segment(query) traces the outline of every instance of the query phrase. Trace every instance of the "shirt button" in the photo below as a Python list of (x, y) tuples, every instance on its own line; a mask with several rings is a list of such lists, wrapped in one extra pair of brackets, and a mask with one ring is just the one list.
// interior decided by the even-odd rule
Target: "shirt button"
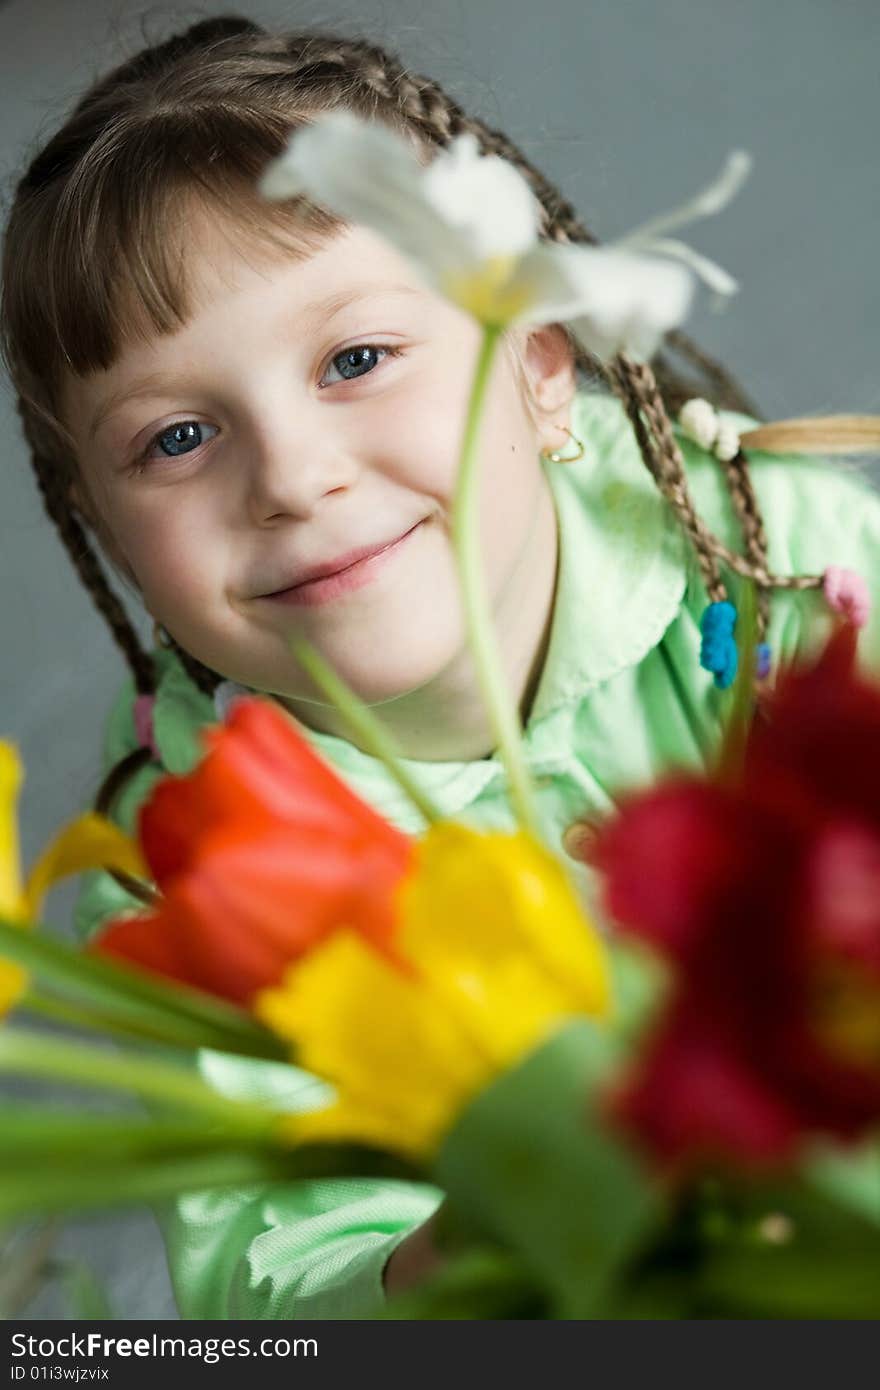
[(590, 863), (590, 852), (597, 836), (597, 829), (596, 824), (587, 819), (581, 819), (570, 824), (562, 835), (562, 846), (565, 853), (578, 862)]

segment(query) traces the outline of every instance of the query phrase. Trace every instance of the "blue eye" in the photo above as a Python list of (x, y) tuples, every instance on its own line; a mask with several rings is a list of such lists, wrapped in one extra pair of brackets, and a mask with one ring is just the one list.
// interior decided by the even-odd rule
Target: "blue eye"
[(372, 344), (358, 344), (339, 353), (331, 359), (330, 367), (337, 370), (342, 380), (351, 380), (369, 374), (378, 364), (378, 354), (389, 356), (399, 356), (402, 350), (391, 347)]
[(175, 457), (191, 452), (205, 441), (205, 432), (213, 429), (216, 434), (216, 427), (203, 425), (195, 420), (177, 422), (167, 429), (156, 435), (152, 441), (150, 447), (154, 444), (159, 447), (166, 456)]

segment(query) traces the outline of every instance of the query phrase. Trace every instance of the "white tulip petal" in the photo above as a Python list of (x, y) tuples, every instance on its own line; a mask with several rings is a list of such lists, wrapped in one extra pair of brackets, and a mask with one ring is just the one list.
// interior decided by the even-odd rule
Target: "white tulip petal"
[(606, 249), (601, 277), (590, 272), (584, 279), (584, 302), (582, 312), (570, 320), (570, 328), (586, 349), (601, 360), (608, 360), (622, 350), (645, 361), (652, 356), (665, 334), (685, 320), (695, 291), (692, 276), (682, 267), (627, 252)]
[[(657, 238), (656, 232), (720, 209), (747, 176), (752, 160), (742, 151), (733, 153), (719, 178), (677, 211), (655, 219), (619, 241), (601, 247), (539, 242), (540, 208), (532, 189), (511, 163), (496, 156), (481, 156), (476, 136), (469, 132), (457, 137), (425, 167), (406, 138), (378, 120), (368, 122), (346, 111), (326, 113), (295, 133), (286, 152), (268, 166), (260, 185), (265, 195), (277, 199), (301, 194), (345, 220), (372, 228), (402, 253), (429, 284), (484, 324), (569, 322), (590, 351), (603, 358), (624, 350), (649, 357), (664, 334), (685, 318), (693, 295), (692, 270), (719, 294), (733, 294), (738, 284), (717, 265), (678, 241)], [(658, 258), (658, 252), (684, 264), (676, 266)]]
[(584, 306), (585, 294), (589, 296), (591, 275), (601, 276), (602, 249), (586, 246), (541, 242), (521, 257), (514, 276), (515, 282), (522, 287), (527, 304), (517, 321), (537, 324), (562, 321), (581, 311)]
[(730, 154), (720, 174), (706, 188), (671, 212), (657, 216), (622, 237), (614, 239), (616, 245), (627, 246), (668, 231), (695, 220), (718, 212), (736, 195), (752, 168), (752, 157), (745, 151), (739, 150)]
[(473, 134), (459, 136), (426, 167), (403, 138), (381, 122), (367, 122), (348, 112), (330, 112), (295, 133), (285, 153), (268, 166), (259, 185), (265, 196), (281, 198), (302, 194), (346, 220), (368, 226), (383, 236), (418, 267), (428, 282), (440, 288), (462, 275), (474, 275), (483, 261), (516, 255), (536, 241), (539, 222), (537, 203), (526, 182), (510, 164), (494, 156), (481, 157)]
[(540, 222), (538, 203), (526, 181), (510, 163), (494, 155), (481, 156), (475, 135), (468, 133), (454, 139), (448, 149), (441, 151), (423, 174), (425, 196), (447, 223), (461, 229), (470, 238), (475, 259), (488, 259), (493, 256), (520, 255), (536, 243)]
[(696, 252), (686, 244), (676, 240), (661, 238), (650, 238), (634, 243), (627, 241), (628, 247), (648, 253), (654, 252), (671, 256), (687, 264), (704, 280), (707, 285), (721, 295), (730, 296), (739, 290), (739, 283), (716, 263)]
[(380, 122), (364, 122), (346, 112), (331, 112), (295, 133), (285, 153), (268, 166), (259, 185), (265, 196), (286, 197), (301, 194), (345, 220), (370, 227), (391, 242), (432, 280), (437, 280), (445, 270), (470, 259), (468, 243), (456, 229), (444, 223), (422, 192), (424, 169), (404, 140)]

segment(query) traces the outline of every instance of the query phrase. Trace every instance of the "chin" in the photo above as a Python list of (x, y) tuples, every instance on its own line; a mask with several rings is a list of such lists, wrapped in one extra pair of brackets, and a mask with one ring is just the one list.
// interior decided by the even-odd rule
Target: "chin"
[(375, 704), (404, 697), (428, 685), (443, 674), (461, 648), (461, 636), (454, 633), (456, 640), (448, 642), (439, 640), (441, 633), (431, 633), (431, 644), (415, 641), (411, 631), (398, 642), (387, 637), (359, 660), (325, 652), (325, 658), (332, 663), (338, 674), (364, 702)]
[(366, 703), (375, 705), (405, 697), (429, 684), (443, 670), (443, 662), (415, 666), (411, 661), (402, 661), (398, 664), (391, 663), (376, 669), (351, 671), (347, 675), (337, 668), (338, 672), (354, 692)]

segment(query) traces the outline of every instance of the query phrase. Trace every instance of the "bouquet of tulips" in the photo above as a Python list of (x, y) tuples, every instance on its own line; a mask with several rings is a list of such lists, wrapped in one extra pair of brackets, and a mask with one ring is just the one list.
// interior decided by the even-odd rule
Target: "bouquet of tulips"
[[(426, 170), (389, 134), (332, 116), (305, 131), (266, 182), (270, 196), (303, 191), (361, 222), (376, 218), (378, 179), (391, 180), (384, 206), (410, 210), (397, 244), (434, 247), (434, 280), (479, 317), (486, 331), (465, 423), (454, 536), (474, 658), (508, 772), (517, 829), (486, 832), (438, 817), (370, 713), (304, 643), (296, 655), (420, 808), (428, 829), (408, 838), (366, 806), (311, 749), (277, 703), (244, 696), (205, 738), (204, 757), (189, 775), (161, 780), (140, 814), (136, 839), (96, 815), (69, 825), (20, 882), (14, 807), (21, 770), (11, 745), (0, 749), (0, 1071), (137, 1096), (147, 1109), (124, 1118), (22, 1104), (4, 1107), (0, 1140), (0, 1220), (305, 1176), (383, 1174), (428, 1180), (445, 1191), (436, 1236), (446, 1255), (440, 1274), (388, 1307), (388, 1316), (428, 1318), (877, 1317), (880, 1304), (880, 688), (858, 671), (856, 630), (842, 619), (817, 659), (786, 671), (757, 705), (749, 614), (738, 635), (742, 654), (718, 765), (625, 795), (588, 850), (601, 890), (601, 925), (589, 920), (565, 865), (542, 843), (516, 719), (501, 673), (479, 567), (474, 504), (480, 410), (495, 343), (515, 315), (559, 317), (566, 285), (578, 330), (598, 353), (651, 349), (668, 322), (670, 265), (664, 265), (653, 301), (647, 258), (635, 307), (628, 287), (613, 304), (616, 250), (603, 270), (600, 249), (538, 246), (511, 169), (462, 146)], [(152, 885), (152, 904), (110, 923), (84, 953), (65, 946), (36, 924), (47, 887), (59, 877), (100, 865)], [(223, 1096), (197, 1074), (196, 1053), (201, 1048), (301, 1067), (327, 1084), (299, 1109)], [(468, 223), (464, 209), (505, 207), (505, 246)], [(77, 1030), (69, 1039), (33, 1025), (45, 1017)], [(481, 176), (497, 178), (492, 198), (474, 196)]]
[[(143, 1120), (17, 1107), (2, 1117), (0, 1207), (2, 1217), (162, 1197), (202, 1187), (325, 1174), (383, 1174), (427, 1178), (447, 1193), (437, 1229), (448, 1255), (442, 1274), (389, 1309), (393, 1317), (875, 1317), (880, 1309), (880, 689), (857, 674), (855, 632), (843, 624), (813, 664), (790, 670), (712, 775), (677, 775), (623, 800), (590, 849), (612, 933), (603, 937), (585, 917), (563, 866), (528, 831), (486, 832), (439, 820), (413, 841), (384, 822), (321, 763), (280, 708), (260, 699), (240, 699), (192, 774), (160, 781), (141, 815), (139, 845), (90, 818), (66, 830), (19, 891), (7, 851), (1, 949), (8, 1006), (79, 1025), (80, 1040), (60, 1040), (8, 1022), (0, 1037), (0, 1069), (136, 1094), (150, 1104)], [(111, 923), (84, 955), (27, 926), (47, 877), (97, 858), (152, 878), (159, 892), (153, 909)], [(185, 1064), (196, 1046), (294, 1063), (330, 1083), (326, 1098), (295, 1114), (217, 1094)], [(139, 1041), (108, 1051), (80, 1039), (84, 1029)]]

